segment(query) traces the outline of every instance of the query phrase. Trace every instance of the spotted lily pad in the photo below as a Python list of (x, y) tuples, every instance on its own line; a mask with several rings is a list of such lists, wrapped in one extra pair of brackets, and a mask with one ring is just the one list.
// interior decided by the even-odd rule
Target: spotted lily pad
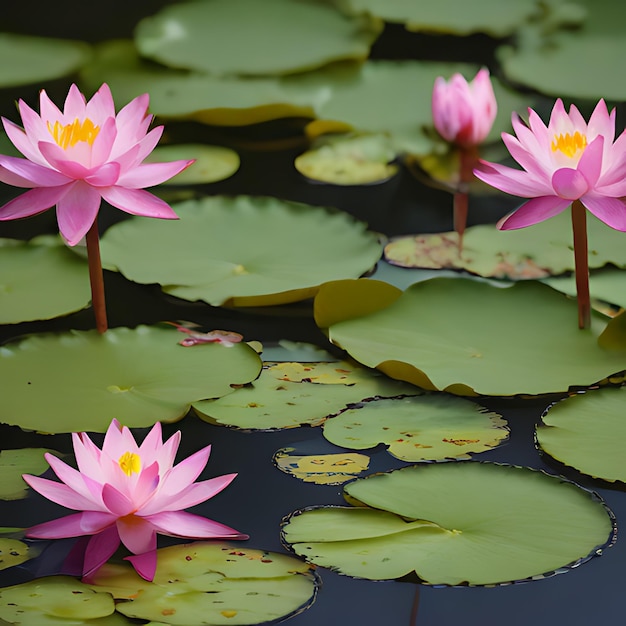
[(0, 324), (10, 324), (41, 319), (47, 319), (77, 311), (87, 306), (91, 298), (87, 264), (67, 248), (58, 237), (43, 236), (28, 242), (5, 239), (0, 239)]
[(230, 384), (246, 384), (258, 375), (262, 363), (258, 356), (245, 342), (228, 347), (217, 344), (207, 344), (187, 348), (178, 344), (180, 333), (170, 328), (140, 326), (136, 329), (114, 328), (101, 335), (94, 331), (72, 331), (68, 333), (33, 335), (0, 348), (0, 378), (3, 382), (2, 405), (0, 409), (0, 421), (29, 429), (47, 432), (89, 431), (104, 432), (114, 416), (130, 427), (145, 427), (160, 421), (175, 421), (185, 415), (191, 403), (203, 398), (217, 397), (232, 390)]
[[(626, 368), (626, 337), (622, 326), (597, 314), (592, 315), (591, 329), (582, 332), (578, 327), (576, 303), (536, 281), (521, 282), (505, 289), (469, 279), (441, 278), (414, 284), (404, 292), (373, 280), (339, 281), (322, 286), (315, 300), (315, 314), (318, 325), (326, 329), (332, 342), (345, 349), (353, 358), (369, 367), (376, 367), (392, 377), (411, 382), (425, 389), (444, 390), (459, 394), (509, 395), (522, 394), (542, 394), (567, 390), (571, 386), (587, 386)], [(597, 340), (603, 332), (602, 346)]]
[(287, 617), (308, 607), (316, 593), (317, 583), (309, 565), (291, 556), (222, 543), (197, 542), (190, 544), (172, 546), (158, 550), (157, 570), (153, 583), (140, 578), (129, 565), (106, 565), (98, 571), (93, 580), (92, 589), (110, 592), (116, 599), (128, 601), (117, 604), (117, 610), (129, 617), (158, 621), (172, 625), (209, 624), (217, 626), (228, 624), (251, 625)]
[(72, 74), (88, 61), (90, 54), (90, 48), (88, 44), (79, 41), (28, 36), (14, 33), (0, 33), (0, 54), (3, 59), (11, 59), (11, 63), (3, 63), (0, 69), (0, 87), (5, 88), (37, 83), (57, 79)]
[(542, 450), (559, 461), (586, 474), (612, 482), (618, 481), (626, 484), (626, 464), (623, 447), (624, 435), (624, 399), (626, 395), (626, 387), (609, 387), (569, 397), (552, 405), (542, 416), (542, 422), (537, 428), (537, 441)]
[(105, 232), (102, 238), (102, 258), (107, 267), (119, 269), (127, 278), (140, 283), (160, 283), (166, 293), (187, 300), (203, 300), (213, 305), (231, 304), (241, 306), (280, 304), (304, 299), (313, 295), (321, 283), (334, 278), (359, 276), (369, 270), (381, 256), (381, 246), (375, 234), (366, 231), (366, 225), (345, 214), (307, 205), (270, 198), (239, 196), (232, 198), (216, 196), (178, 204), (174, 207), (180, 217), (178, 221), (148, 220), (134, 218), (117, 224)]
[(329, 4), (288, 0), (207, 0), (203, 2), (187, 2), (165, 7), (158, 14), (142, 19), (135, 30), (135, 42), (142, 55), (173, 67), (191, 69), (217, 75), (241, 74), (248, 75), (282, 74), (312, 69), (333, 61), (352, 59), (362, 60), (368, 56), (370, 46), (382, 30), (380, 21), (369, 18), (344, 15)]
[(498, 414), (488, 411), (468, 400), (451, 396), (435, 394), (396, 399), (379, 400), (365, 403), (357, 408), (351, 408), (328, 420), (322, 425), (325, 438), (336, 445), (358, 450), (372, 448), (381, 443), (388, 445), (388, 452), (395, 457), (406, 461), (439, 460), (447, 458), (468, 458), (470, 453), (478, 453), (497, 447), (508, 435), (507, 423)]
[[(84, 584), (72, 578), (63, 576), (54, 576), (34, 580), (30, 582), (0, 589), (0, 618), (9, 623), (22, 625), (37, 624), (37, 626), (60, 625), (96, 624), (98, 618), (110, 618), (116, 609), (111, 594), (94, 591)], [(114, 625), (115, 621), (102, 622)]]
[(10, 537), (0, 537), (0, 571), (8, 568), (19, 565), (37, 556), (40, 551), (37, 547), (30, 545), (16, 538)]
[(7, 500), (19, 499), (26, 496), (28, 488), (21, 475), (25, 473), (37, 475), (42, 474), (50, 467), (43, 455), (47, 452), (60, 455), (51, 450), (31, 448), (21, 448), (19, 449), (5, 449), (0, 452), (0, 499)]
[(167, 185), (185, 185), (209, 183), (217, 182), (229, 178), (238, 170), (240, 163), (239, 155), (235, 151), (225, 147), (196, 144), (184, 144), (182, 145), (171, 145), (157, 146), (151, 154), (147, 157), (146, 162), (153, 162), (172, 161), (182, 159), (194, 159), (195, 161), (192, 165), (171, 179), (167, 181)]
[(298, 454), (296, 448), (291, 447), (281, 449), (275, 453), (273, 460), (278, 469), (305, 482), (311, 482), (316, 484), (333, 485), (341, 484), (353, 479), (368, 469), (370, 460), (368, 456), (360, 453), (345, 452), (325, 454)]
[(360, 508), (318, 507), (293, 515), (283, 527), (283, 536), (296, 552), (311, 562), (353, 576), (370, 579), (392, 579), (414, 573), (425, 583), (453, 585), (490, 585), (560, 573), (585, 561), (615, 540), (614, 518), (599, 496), (562, 479), (531, 469), (489, 463), (449, 462), (414, 466), (353, 481), (344, 487), (345, 496)]
[(314, 426), (320, 424), (329, 416), (340, 412), (350, 404), (372, 397), (388, 397), (422, 393), (413, 386), (392, 380), (373, 371), (344, 362), (318, 363), (266, 363), (260, 377), (251, 384), (238, 389), (222, 398), (197, 402), (192, 405), (195, 412), (205, 421), (247, 429), (264, 430), (295, 427), (305, 424)]

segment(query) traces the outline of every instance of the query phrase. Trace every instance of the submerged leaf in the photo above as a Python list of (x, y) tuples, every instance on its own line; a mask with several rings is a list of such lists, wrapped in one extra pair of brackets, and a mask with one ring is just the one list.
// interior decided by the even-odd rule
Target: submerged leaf
[(561, 479), (531, 469), (487, 463), (450, 462), (414, 466), (353, 481), (343, 488), (347, 498), (372, 508), (314, 508), (291, 516), (283, 527), (283, 536), (296, 552), (314, 563), (353, 576), (371, 579), (393, 579), (415, 572), (425, 583), (455, 585), (490, 585), (560, 573), (587, 560), (615, 540), (615, 529), (610, 512), (597, 495)]

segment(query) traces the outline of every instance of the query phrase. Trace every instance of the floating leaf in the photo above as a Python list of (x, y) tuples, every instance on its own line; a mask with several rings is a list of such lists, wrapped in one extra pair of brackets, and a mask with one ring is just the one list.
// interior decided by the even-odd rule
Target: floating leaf
[(145, 162), (153, 162), (172, 161), (182, 159), (196, 159), (192, 165), (171, 179), (167, 181), (167, 185), (185, 185), (211, 183), (220, 181), (229, 178), (238, 170), (240, 163), (239, 155), (235, 151), (225, 147), (196, 144), (185, 144), (181, 145), (169, 145), (157, 146), (150, 155), (146, 158)]
[(449, 462), (414, 466), (353, 481), (344, 487), (346, 498), (371, 508), (314, 508), (292, 516), (283, 528), (283, 536), (296, 552), (315, 564), (336, 569), (345, 574), (370, 579), (393, 579), (415, 572), (422, 581), (432, 584), (460, 585), (489, 585), (560, 573), (585, 561), (616, 539), (612, 515), (599, 496), (562, 479), (531, 469), (487, 463)]
[(270, 198), (239, 196), (234, 198), (210, 197), (174, 206), (181, 219), (176, 221), (131, 219), (117, 224), (105, 232), (102, 241), (103, 262), (109, 267), (115, 267), (131, 280), (142, 283), (160, 283), (166, 293), (188, 300), (203, 300), (216, 306), (226, 303), (241, 306), (280, 304), (304, 299), (313, 295), (322, 282), (341, 277), (356, 277), (368, 271), (380, 257), (381, 247), (375, 234), (366, 231), (366, 225), (345, 214), (307, 205)]
[(469, 453), (478, 453), (497, 447), (508, 435), (505, 421), (498, 414), (488, 411), (468, 400), (450, 396), (429, 394), (420, 396), (369, 402), (357, 408), (351, 408), (328, 420), (323, 425), (324, 437), (334, 444), (352, 449), (366, 449), (375, 447), (380, 443), (387, 444), (389, 453), (395, 457), (406, 461), (439, 460), (450, 458), (468, 458)]
[(87, 264), (67, 248), (58, 237), (42, 236), (28, 242), (5, 239), (0, 239), (0, 324), (10, 324), (41, 319), (47, 319), (77, 311), (87, 306), (91, 298)]
[(0, 571), (8, 568), (19, 565), (37, 556), (40, 551), (37, 547), (30, 546), (22, 541), (18, 539), (7, 537), (0, 537)]
[[(450, 391), (454, 393), (491, 395), (542, 394), (567, 390), (571, 386), (585, 386), (626, 368), (626, 337), (622, 328), (598, 315), (593, 316), (591, 330), (580, 331), (576, 322), (576, 303), (542, 284), (532, 281), (518, 283), (508, 288), (500, 288), (475, 280), (442, 278), (414, 284), (403, 293), (389, 286), (385, 287), (390, 293), (387, 306), (368, 313), (373, 297), (383, 287), (372, 280), (340, 281), (323, 286), (316, 297), (315, 312), (318, 325), (328, 329), (329, 339), (347, 351), (353, 358), (369, 367), (376, 367), (392, 377), (411, 382), (425, 389)], [(615, 333), (600, 346), (597, 338), (605, 328)], [(366, 307), (361, 316), (358, 311), (360, 305)]]
[(130, 566), (105, 565), (94, 576), (92, 588), (109, 592), (117, 599), (130, 600), (117, 604), (117, 610), (129, 617), (166, 622), (172, 625), (210, 624), (216, 626), (225, 624), (250, 625), (286, 617), (308, 607), (315, 595), (317, 583), (309, 565), (291, 556), (222, 543), (197, 542), (189, 544), (172, 546), (158, 550), (158, 562), (154, 582), (150, 583), (139, 577)]
[(515, 32), (521, 24), (537, 14), (539, 6), (536, 0), (523, 0), (512, 3), (504, 12), (498, 0), (479, 0), (469, 4), (463, 3), (459, 4), (456, 0), (446, 0), (430, 3), (418, 4), (404, 0), (347, 0), (346, 7), (355, 12), (366, 12), (381, 18), (388, 22), (403, 23), (409, 31), (419, 31), (453, 33), (463, 35), (479, 32), (487, 33), (497, 37), (504, 37)]
[[(12, 624), (35, 624), (41, 626), (71, 624), (98, 623), (90, 621), (99, 618), (109, 618), (114, 612), (115, 606), (112, 597), (107, 593), (96, 592), (84, 584), (72, 578), (63, 576), (54, 576), (35, 580), (25, 583), (0, 589), (0, 618)], [(112, 624), (116, 621), (106, 621)]]
[(624, 398), (626, 394), (626, 387), (607, 388), (572, 396), (555, 403), (542, 415), (542, 423), (537, 428), (537, 441), (542, 450), (557, 460), (586, 474), (612, 482), (617, 481), (626, 482), (626, 467), (623, 442), (626, 435), (624, 419)]
[(19, 499), (26, 496), (28, 488), (21, 475), (25, 473), (37, 475), (42, 474), (50, 467), (44, 457), (44, 453), (49, 452), (59, 455), (53, 451), (45, 449), (26, 448), (6, 449), (0, 452), (0, 499), (9, 500)]
[(362, 60), (368, 56), (370, 46), (382, 30), (382, 23), (371, 18), (346, 16), (327, 4), (286, 0), (209, 0), (202, 2), (190, 2), (167, 6), (154, 16), (145, 18), (139, 22), (135, 32), (135, 42), (141, 54), (170, 66), (220, 75), (242, 74), (249, 75), (282, 74), (312, 69), (334, 61), (351, 59)]
[(398, 166), (392, 163), (397, 154), (391, 147), (389, 138), (383, 135), (342, 135), (323, 138), (308, 151), (295, 158), (295, 167), (301, 174), (315, 181), (340, 185), (357, 185), (384, 182), (398, 173)]
[(11, 62), (3, 63), (0, 70), (0, 87), (5, 88), (37, 83), (54, 80), (71, 74), (76, 71), (87, 62), (90, 56), (90, 45), (80, 41), (29, 36), (13, 33), (0, 33), (0, 56), (4, 59), (11, 59)]
[(185, 415), (191, 403), (202, 398), (217, 397), (232, 390), (230, 385), (247, 383), (258, 375), (261, 365), (258, 355), (243, 342), (228, 348), (215, 343), (187, 348), (178, 345), (181, 336), (175, 329), (141, 326), (135, 329), (114, 328), (101, 335), (94, 331), (33, 335), (0, 348), (0, 377), (3, 387), (0, 421), (25, 428), (47, 432), (91, 431), (104, 432), (115, 416), (131, 427), (149, 426), (158, 421), (174, 421)]
[(273, 459), (278, 469), (305, 482), (311, 482), (316, 484), (333, 485), (341, 484), (353, 479), (368, 469), (370, 458), (364, 454), (346, 452), (338, 453), (308, 455), (294, 454), (295, 449), (290, 447), (277, 451)]
[(266, 363), (260, 377), (249, 386), (245, 386), (219, 399), (194, 402), (192, 406), (199, 416), (207, 421), (247, 429), (263, 430), (295, 427), (303, 424), (318, 425), (329, 416), (340, 412), (349, 405), (370, 397), (388, 397), (421, 393), (421, 391), (410, 385), (389, 379), (367, 369), (344, 362), (325, 363)]

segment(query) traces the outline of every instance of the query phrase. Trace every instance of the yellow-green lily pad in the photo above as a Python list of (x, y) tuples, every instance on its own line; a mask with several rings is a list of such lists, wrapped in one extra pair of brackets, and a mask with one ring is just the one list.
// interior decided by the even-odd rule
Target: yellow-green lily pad
[(0, 323), (9, 324), (42, 319), (48, 319), (80, 310), (89, 304), (91, 296), (87, 264), (65, 246), (59, 237), (41, 236), (28, 242), (8, 239), (0, 239)]
[[(357, 361), (369, 367), (376, 367), (392, 377), (411, 382), (425, 389), (449, 391), (453, 393), (503, 396), (519, 394), (544, 394), (566, 390), (571, 386), (588, 386), (616, 372), (626, 369), (626, 335), (616, 319), (607, 323), (606, 318), (594, 313), (590, 330), (578, 329), (576, 303), (546, 286), (534, 281), (520, 282), (506, 288), (464, 278), (436, 278), (412, 285), (404, 292), (373, 280), (341, 281), (322, 286), (316, 298), (315, 311), (318, 324), (326, 330), (332, 342), (346, 350)], [(372, 306), (373, 294), (386, 294), (384, 299), (378, 297), (377, 309)], [(597, 339), (603, 333), (602, 346)]]
[(0, 537), (0, 571), (8, 568), (19, 565), (37, 556), (40, 551), (38, 547), (28, 544), (16, 538), (10, 537)]
[(60, 454), (48, 449), (30, 448), (20, 448), (18, 449), (5, 449), (0, 452), (0, 499), (7, 500), (14, 500), (26, 497), (28, 488), (21, 475), (25, 473), (37, 475), (42, 474), (50, 467), (43, 455), (48, 452), (58, 455)]
[(282, 74), (307, 70), (335, 61), (351, 59), (362, 60), (368, 57), (370, 46), (382, 30), (380, 21), (364, 17), (346, 16), (329, 4), (288, 0), (206, 0), (202, 2), (185, 2), (164, 7), (158, 14), (142, 19), (135, 29), (135, 42), (141, 54), (172, 67), (190, 69), (216, 75), (255, 75)]
[(469, 458), (470, 453), (480, 453), (494, 448), (509, 436), (505, 421), (499, 414), (487, 410), (468, 400), (443, 394), (428, 394), (419, 396), (391, 399), (382, 399), (365, 403), (358, 407), (348, 409), (323, 423), (323, 432), (326, 439), (332, 443), (345, 448), (361, 450), (375, 447), (380, 443), (386, 444), (391, 455), (404, 461), (442, 460), (448, 458)]
[(557, 460), (586, 474), (612, 482), (618, 481), (626, 484), (626, 461), (623, 447), (625, 422), (624, 417), (624, 399), (626, 395), (626, 387), (608, 387), (571, 396), (553, 404), (542, 416), (542, 423), (537, 426), (537, 442), (542, 450)]
[(355, 480), (343, 488), (345, 496), (356, 508), (318, 507), (294, 514), (283, 527), (283, 536), (297, 554), (318, 565), (331, 568), (347, 575), (370, 579), (392, 579), (415, 573), (422, 582), (439, 585), (492, 585), (552, 575), (580, 565), (616, 539), (612, 515), (597, 495), (563, 479), (527, 468), (475, 462), (447, 462), (419, 465)]
[(140, 326), (135, 329), (113, 328), (101, 335), (94, 331), (71, 331), (67, 333), (31, 335), (19, 341), (0, 347), (0, 379), (3, 385), (0, 421), (43, 432), (105, 431), (114, 417), (130, 427), (146, 427), (158, 421), (171, 422), (179, 419), (186, 414), (192, 402), (205, 398), (213, 398), (232, 391), (231, 384), (245, 384), (257, 377), (262, 364), (256, 352), (243, 342), (227, 347), (217, 344), (208, 344), (186, 347), (179, 345), (180, 333), (171, 328)]
[(102, 259), (107, 268), (117, 269), (132, 281), (143, 283), (160, 283), (165, 292), (185, 300), (203, 300), (215, 306), (226, 304), (249, 306), (279, 304), (297, 301), (313, 296), (319, 284), (337, 278), (358, 277), (373, 267), (381, 255), (381, 246), (376, 235), (366, 230), (366, 225), (345, 214), (318, 207), (271, 198), (241, 196), (231, 197), (214, 196), (174, 205), (180, 219), (176, 221), (150, 220), (135, 218), (113, 225), (102, 237)]

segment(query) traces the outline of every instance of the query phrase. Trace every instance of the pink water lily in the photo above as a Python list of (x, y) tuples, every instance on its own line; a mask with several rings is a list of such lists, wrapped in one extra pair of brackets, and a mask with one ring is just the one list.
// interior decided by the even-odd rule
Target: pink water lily
[(180, 172), (193, 162), (185, 160), (163, 163), (142, 163), (156, 146), (163, 132), (163, 126), (147, 131), (153, 117), (147, 114), (149, 94), (138, 96), (116, 114), (112, 95), (108, 86), (104, 83), (88, 102), (75, 84), (70, 87), (62, 112), (50, 99), (43, 89), (40, 94), (40, 111), (39, 115), (20, 99), (19, 106), (23, 129), (7, 119), (1, 119), (8, 137), (25, 158), (0, 155), (0, 182), (31, 189), (0, 208), (0, 220), (10, 220), (34, 215), (56, 205), (59, 230), (70, 246), (75, 245), (84, 237), (96, 219), (102, 198), (113, 206), (131, 214), (169, 219), (177, 218), (170, 205), (142, 188), (160, 184)]
[(516, 136), (503, 133), (502, 138), (514, 159), (522, 166), (522, 170), (484, 161), (473, 171), (475, 175), (488, 184), (509, 194), (531, 199), (498, 223), (500, 229), (516, 229), (536, 224), (561, 212), (577, 200), (599, 219), (614, 229), (626, 232), (626, 204), (623, 198), (626, 194), (626, 134), (622, 133), (615, 141), (615, 111), (608, 112), (604, 99), (599, 101), (587, 123), (574, 104), (567, 113), (560, 99), (555, 102), (547, 127), (534, 110), (530, 109), (528, 126), (514, 114), (512, 121)]
[(134, 555), (126, 557), (144, 579), (153, 580), (156, 569), (157, 533), (171, 536), (200, 539), (218, 538), (247, 539), (245, 535), (223, 524), (181, 510), (208, 500), (228, 486), (237, 474), (229, 474), (198, 482), (194, 482), (204, 469), (210, 455), (210, 445), (173, 466), (180, 439), (180, 430), (163, 443), (160, 423), (155, 424), (141, 444), (137, 444), (130, 430), (113, 420), (106, 433), (102, 449), (98, 448), (86, 433), (73, 433), (73, 444), (78, 469), (74, 469), (53, 455), (46, 453), (46, 459), (61, 482), (29, 475), (22, 476), (30, 486), (51, 501), (79, 512), (32, 527), (25, 535), (34, 538), (53, 539), (91, 535), (84, 557), (83, 576), (89, 577), (108, 560), (122, 543)]
[(462, 146), (474, 146), (483, 142), (492, 128), (497, 111), (497, 104), (488, 69), (482, 68), (470, 83), (460, 74), (454, 74), (448, 82), (442, 76), (436, 79), (432, 95), (432, 111), (435, 128), (446, 141)]

